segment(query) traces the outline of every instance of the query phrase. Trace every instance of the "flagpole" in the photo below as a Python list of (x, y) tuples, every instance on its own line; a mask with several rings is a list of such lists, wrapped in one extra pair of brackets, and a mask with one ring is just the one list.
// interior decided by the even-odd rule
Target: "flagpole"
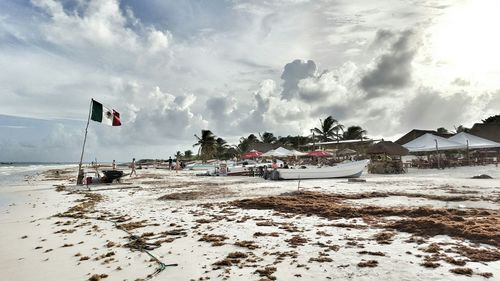
[(87, 135), (90, 118), (91, 114), (92, 108), (93, 99), (91, 99), (89, 110), (88, 118), (86, 126), (84, 139), (82, 149), (79, 165), (78, 169), (77, 184), (83, 184), (83, 170), (81, 169), (82, 165), (83, 158)]

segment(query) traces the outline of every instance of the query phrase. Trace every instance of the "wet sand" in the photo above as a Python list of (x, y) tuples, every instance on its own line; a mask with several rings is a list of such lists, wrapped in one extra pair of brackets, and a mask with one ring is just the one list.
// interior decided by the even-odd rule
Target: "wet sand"
[[(392, 280), (491, 280), (500, 277), (500, 167), (486, 166), (443, 170), (410, 170), (409, 174), (392, 176), (363, 175), (367, 182), (348, 183), (346, 179), (301, 181), (299, 191), (297, 181), (273, 182), (251, 177), (196, 177), (194, 173), (159, 170), (139, 170), (137, 178), (125, 178), (122, 184), (92, 186), (91, 191), (75, 187), (72, 181), (73, 171), (47, 171), (21, 186), (0, 190), (5, 202), (0, 209), (1, 238), (0, 245), (0, 271), (4, 280), (172, 280), (327, 280), (342, 279), (365, 280), (381, 279)], [(468, 179), (477, 174), (488, 174), (497, 179)]]

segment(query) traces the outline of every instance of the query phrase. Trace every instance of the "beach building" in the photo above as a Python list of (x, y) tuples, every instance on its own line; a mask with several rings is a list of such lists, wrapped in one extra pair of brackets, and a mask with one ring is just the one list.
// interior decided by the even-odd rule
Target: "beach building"
[(500, 142), (500, 123), (486, 123), (488, 124), (481, 123), (478, 123), (474, 124), (469, 133), (473, 135), (481, 137), (492, 141), (499, 142)]
[(402, 161), (402, 156), (408, 155), (409, 150), (402, 146), (393, 142), (389, 141), (382, 141), (373, 145), (369, 148), (367, 152), (370, 156), (370, 163), (367, 170), (371, 173), (382, 174), (396, 174), (405, 173), (406, 171)]
[(325, 150), (336, 153), (338, 151), (343, 151), (341, 150), (347, 151), (346, 149), (357, 151), (357, 155), (365, 155), (369, 147), (373, 144), (382, 140), (378, 139), (365, 139), (361, 140), (343, 140), (323, 142), (309, 143), (300, 147), (310, 151), (317, 149)]
[(394, 142), (397, 144), (402, 145), (403, 145), (426, 134), (430, 134), (445, 138), (449, 138), (455, 134), (449, 133), (438, 133), (437, 131), (433, 130), (428, 130), (414, 129), (404, 135)]
[(273, 150), (278, 148), (282, 145), (275, 143), (268, 143), (257, 142), (253, 143), (248, 146), (248, 151), (246, 152), (253, 150), (259, 151), (265, 153), (271, 150)]

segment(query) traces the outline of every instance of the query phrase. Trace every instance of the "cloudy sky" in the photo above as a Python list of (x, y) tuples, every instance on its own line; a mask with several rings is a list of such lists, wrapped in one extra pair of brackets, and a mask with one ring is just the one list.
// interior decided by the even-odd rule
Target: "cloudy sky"
[(500, 40), (497, 29), (500, 24), (496, 0), (445, 1), (403, 0), (358, 1), (342, 0), (278, 0), (274, 1), (210, 0), (185, 1), (171, 0), (5, 0), (0, 3), (0, 161), (78, 161), (91, 97), (121, 112), (123, 127), (115, 128), (91, 122), (85, 159), (126, 161), (132, 158), (165, 158), (179, 150), (193, 149), (194, 135), (206, 127), (231, 142), (236, 142), (239, 136), (268, 131), (281, 135), (308, 134), (310, 128), (318, 125), (319, 119), (331, 115), (346, 126), (361, 125), (371, 137), (394, 139), (413, 128), (432, 129), (443, 126), (451, 130), (461, 124), (469, 126), (483, 118), (500, 112)]

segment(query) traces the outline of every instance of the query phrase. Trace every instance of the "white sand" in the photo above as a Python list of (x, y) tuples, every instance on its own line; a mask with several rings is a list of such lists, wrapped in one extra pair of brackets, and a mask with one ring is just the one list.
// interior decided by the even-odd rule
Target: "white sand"
[[(317, 225), (338, 222), (363, 224), (362, 220), (329, 220), (315, 216), (293, 215), (288, 219), (269, 210), (245, 210), (234, 208), (222, 212), (219, 206), (208, 208), (199, 204), (278, 194), (297, 190), (298, 181), (275, 182), (245, 177), (197, 177), (188, 172), (178, 173), (160, 170), (140, 170), (138, 178), (126, 179), (123, 185), (101, 186), (92, 188), (105, 190), (92, 192), (104, 195), (105, 199), (96, 206), (97, 212), (88, 215), (96, 218), (101, 214), (129, 216), (134, 221), (147, 220), (149, 224), (158, 224), (132, 230), (136, 235), (182, 229), (186, 234), (170, 243), (165, 243), (151, 252), (165, 263), (179, 263), (178, 267), (168, 267), (152, 279), (157, 280), (197, 280), (201, 277), (213, 280), (258, 280), (262, 278), (254, 271), (269, 265), (278, 268), (273, 275), (279, 280), (457, 280), (487, 280), (475, 274), (471, 277), (450, 273), (449, 269), (458, 267), (441, 261), (441, 267), (431, 269), (420, 266), (426, 253), (419, 249), (433, 242), (472, 245), (467, 241), (462, 241), (445, 236), (434, 236), (421, 245), (403, 242), (412, 234), (399, 232), (388, 246), (379, 244), (371, 237), (385, 230), (380, 228), (354, 229)], [(122, 245), (129, 242), (125, 233), (106, 221), (51, 217), (75, 205), (84, 195), (55, 191), (54, 185), (63, 183), (69, 186), (67, 181), (45, 181), (39, 179), (16, 187), (0, 188), (0, 197), (8, 203), (0, 207), (0, 272), (3, 280), (86, 280), (93, 274), (108, 274), (107, 280), (136, 280), (154, 272), (158, 265), (146, 254), (123, 247), (105, 247), (109, 241)], [(364, 175), (367, 183), (348, 183), (346, 179), (301, 181), (302, 190), (342, 193), (357, 193), (369, 191), (389, 191), (454, 196), (448, 191), (473, 192), (470, 196), (483, 196), (485, 200), (450, 202), (401, 196), (350, 200), (354, 205), (405, 206), (424, 206), (458, 208), (481, 208), (498, 211), (500, 204), (489, 200), (500, 196), (500, 168), (492, 166), (439, 170), (410, 170), (409, 174), (388, 176)], [(214, 270), (213, 263), (224, 259), (228, 253), (237, 251), (254, 254), (257, 262), (243, 262), (257, 267), (231, 266), (228, 273), (225, 268)], [(489, 280), (500, 277), (500, 261), (490, 262), (467, 262), (466, 266), (477, 272), (490, 272), (495, 276)], [(209, 195), (201, 199), (160, 201), (158, 197), (171, 193), (201, 190)], [(309, 262), (309, 258), (316, 258), (325, 249), (318, 247), (317, 242), (340, 246), (339, 250), (326, 252), (331, 262)], [(214, 247), (209, 243), (199, 240), (203, 234), (221, 234), (228, 237), (222, 246)], [(275, 224), (291, 223), (301, 232), (288, 232), (276, 226), (257, 226), (256, 223), (271, 219)], [(309, 240), (305, 245), (292, 248), (284, 241), (297, 234)], [(278, 251), (296, 251), (297, 258), (287, 257), (275, 265), (276, 256), (269, 254)], [(233, 245), (240, 240), (253, 240), (260, 248), (251, 250)], [(378, 267), (360, 268), (356, 265), (362, 260), (378, 260)], [(111, 251), (115, 253), (107, 264), (93, 258)], [(254, 232), (278, 232), (278, 237), (253, 237)], [(479, 174), (489, 174), (496, 180), (473, 180), (468, 178)], [(383, 252), (386, 256), (374, 256), (358, 254), (362, 250)], [(60, 230), (75, 228), (74, 233), (53, 233)], [(200, 219), (215, 219), (212, 223), (196, 223)], [(91, 260), (79, 261), (81, 256), (89, 256)], [(323, 231), (331, 236), (319, 235), (317, 231)], [(111, 187), (124, 187), (124, 189), (108, 189)], [(61, 247), (65, 244), (74, 244), (68, 247)], [(481, 248), (493, 248), (482, 244)]]

